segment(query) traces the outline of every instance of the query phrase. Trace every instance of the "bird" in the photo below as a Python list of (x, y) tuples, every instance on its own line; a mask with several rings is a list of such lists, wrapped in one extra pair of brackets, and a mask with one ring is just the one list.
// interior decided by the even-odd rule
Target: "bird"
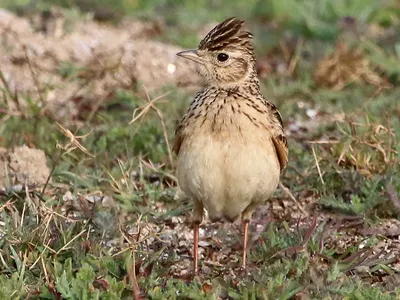
[(176, 171), (179, 187), (193, 202), (193, 273), (198, 274), (198, 254), (199, 228), (206, 210), (211, 221), (227, 220), (233, 222), (241, 217), (243, 229), (243, 248), (241, 268), (246, 271), (248, 229), (253, 211), (268, 200), (277, 188), (281, 174), (288, 162), (288, 147), (281, 116), (275, 105), (262, 96), (260, 89), (260, 84), (256, 70), (256, 61), (252, 41), (253, 35), (245, 29), (244, 21), (232, 17), (216, 25), (201, 41), (197, 49), (181, 51), (178, 56), (195, 62), (197, 71), (204, 79), (204, 86), (197, 93), (185, 114), (176, 127), (173, 150), (177, 155)]

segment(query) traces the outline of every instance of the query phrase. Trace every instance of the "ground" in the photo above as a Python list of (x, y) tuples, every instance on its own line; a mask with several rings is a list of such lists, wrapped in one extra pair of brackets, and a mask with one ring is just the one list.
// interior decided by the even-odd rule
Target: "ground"
[[(41, 1), (5, 1), (0, 14), (0, 266), (0, 299), (188, 299), (398, 299), (400, 295), (400, 180), (399, 176), (400, 94), (400, 5), (398, 1), (337, 1), (285, 0), (232, 2), (206, 0), (177, 3), (173, 1)], [(271, 200), (257, 210), (252, 219), (248, 270), (240, 271), (242, 234), (240, 224), (203, 222), (200, 232), (200, 275), (192, 277), (191, 202), (179, 191), (174, 173), (175, 157), (171, 150), (174, 128), (202, 83), (191, 64), (174, 56), (180, 49), (195, 48), (203, 36), (218, 22), (233, 15), (242, 18), (254, 35), (258, 71), (264, 95), (279, 107), (289, 142), (289, 165), (281, 177), (281, 184)]]

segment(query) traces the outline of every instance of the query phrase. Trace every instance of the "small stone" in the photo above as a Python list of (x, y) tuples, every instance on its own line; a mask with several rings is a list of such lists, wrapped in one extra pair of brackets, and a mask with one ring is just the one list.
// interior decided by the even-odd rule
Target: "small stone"
[(210, 245), (208, 242), (204, 241), (199, 241), (198, 245), (201, 247), (209, 247)]
[(102, 202), (102, 204), (104, 207), (111, 208), (115, 207), (115, 202), (113, 198), (109, 196), (104, 196)]
[(88, 195), (87, 197), (86, 195), (86, 200), (91, 203), (93, 203), (101, 201), (103, 197), (100, 195)]
[(63, 198), (62, 196), (63, 201), (73, 201), (75, 198), (70, 191), (67, 191), (63, 196)]

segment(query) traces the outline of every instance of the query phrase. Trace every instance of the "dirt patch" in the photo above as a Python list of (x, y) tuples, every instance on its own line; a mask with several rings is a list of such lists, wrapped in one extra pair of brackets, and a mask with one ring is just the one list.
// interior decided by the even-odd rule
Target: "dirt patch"
[(9, 89), (12, 93), (30, 96), (49, 108), (58, 117), (70, 116), (77, 110), (76, 99), (98, 102), (112, 95), (118, 87), (135, 89), (139, 85), (145, 85), (150, 91), (170, 84), (188, 86), (201, 84), (201, 79), (195, 72), (193, 64), (176, 56), (182, 48), (153, 41), (159, 29), (156, 25), (127, 19), (116, 26), (94, 22), (90, 19), (68, 21), (60, 11), (45, 21), (30, 20), (20, 18), (5, 10), (0, 10), (0, 65)]
[(36, 149), (32, 149), (26, 146), (22, 146), (14, 149), (8, 149), (0, 148), (0, 191), (9, 189), (16, 190), (20, 190), (27, 186), (30, 188), (43, 186), (46, 182), (50, 174), (50, 171), (46, 164), (46, 159), (45, 154), (42, 150)]

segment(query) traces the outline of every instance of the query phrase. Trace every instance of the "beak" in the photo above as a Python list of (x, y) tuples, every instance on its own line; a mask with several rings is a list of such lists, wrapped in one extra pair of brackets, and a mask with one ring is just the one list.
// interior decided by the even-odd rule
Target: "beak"
[(179, 56), (193, 61), (199, 63), (204, 63), (203, 59), (198, 55), (197, 50), (184, 50), (186, 51), (182, 51), (178, 53), (177, 52), (177, 56)]

